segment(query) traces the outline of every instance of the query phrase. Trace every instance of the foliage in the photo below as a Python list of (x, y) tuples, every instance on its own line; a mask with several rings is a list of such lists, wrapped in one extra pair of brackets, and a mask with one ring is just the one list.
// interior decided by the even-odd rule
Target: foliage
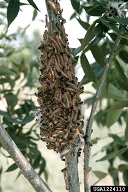
[[(41, 38), (39, 32), (35, 31), (33, 34), (33, 38), (31, 39), (25, 34), (25, 29), (18, 28), (16, 32), (17, 33), (9, 34), (7, 30), (7, 25), (5, 21), (6, 17), (5, 11), (2, 8), (0, 11), (1, 15), (0, 17), (0, 21), (2, 25), (2, 28), (0, 36), (0, 103), (1, 109), (0, 111), (1, 121), (11, 137), (24, 155), (27, 159), (33, 166), (41, 175), (43, 171), (47, 178), (46, 166), (46, 162), (38, 148), (36, 142), (40, 139), (37, 127), (35, 121), (34, 122), (35, 117), (34, 113), (36, 109), (33, 100), (32, 102), (32, 97), (34, 89), (38, 74), (39, 63), (38, 59), (39, 57), (39, 53), (37, 49), (38, 40)], [(13, 171), (18, 168), (15, 163), (10, 165), (6, 171), (7, 172)], [(0, 152), (3, 157), (6, 156), (4, 148), (0, 145)], [(0, 178), (3, 168), (2, 162), (0, 162)], [(0, 3), (0, 7), (5, 8), (7, 7), (5, 3)], [(17, 177), (17, 179), (20, 175), (20, 171)], [(34, 46), (29, 46), (33, 44), (34, 41)], [(33, 40), (33, 39), (37, 39), (37, 41)]]
[[(111, 52), (112, 47), (115, 40), (118, 35), (122, 37), (121, 41), (117, 50), (116, 51), (116, 55), (114, 59), (111, 64), (106, 81), (102, 90), (98, 112), (95, 117), (95, 121), (97, 122), (98, 126), (103, 128), (106, 125), (109, 129), (116, 121), (120, 125), (124, 123), (126, 127), (125, 132), (122, 132), (122, 136), (115, 134), (108, 134), (108, 137), (114, 141), (103, 147), (102, 151), (106, 151), (106, 155), (97, 161), (109, 161), (110, 165), (109, 164), (108, 174), (110, 174), (113, 179), (114, 185), (119, 185), (119, 177), (118, 173), (121, 172), (123, 173), (123, 179), (125, 184), (127, 185), (128, 177), (127, 171), (128, 151), (128, 125), (127, 114), (128, 100), (127, 102), (128, 94), (128, 75), (127, 70), (128, 56), (128, 19), (126, 13), (128, 7), (128, 3), (123, 2), (122, 5), (117, 2), (119, 1), (113, 1), (110, 3), (106, 0), (99, 0), (95, 1), (91, 0), (83, 1), (78, 1), (76, 0), (71, 2), (75, 12), (72, 14), (71, 19), (76, 18), (79, 23), (85, 30), (85, 34), (84, 38), (80, 41), (81, 45), (74, 50), (73, 54), (80, 58), (81, 65), (85, 74), (81, 82), (84, 85), (90, 82), (92, 82), (93, 89), (97, 90), (98, 85), (102, 72), (104, 65), (107, 61), (108, 56)], [(92, 97), (85, 99), (84, 103), (88, 106), (92, 106), (93, 102), (94, 95), (92, 93)], [(95, 63), (90, 63), (87, 57), (87, 52), (90, 50), (95, 60)], [(98, 177), (99, 181), (105, 177), (105, 173), (99, 173), (99, 171), (92, 171)], [(117, 157), (125, 162), (121, 164), (116, 168), (114, 162)], [(83, 20), (80, 18), (83, 11), (86, 15), (87, 21)], [(93, 15), (94, 22), (92, 24), (88, 24)], [(105, 99), (107, 104), (103, 107), (102, 103)], [(78, 3), (79, 5), (79, 11), (75, 8)], [(96, 138), (96, 144), (100, 139), (101, 138)]]
[[(111, 50), (117, 36), (121, 36), (122, 38), (118, 48), (114, 59), (111, 64), (106, 81), (104, 85), (99, 103), (100, 103), (95, 119), (99, 127), (106, 127), (109, 129), (116, 121), (120, 125), (125, 124), (126, 128), (124, 132), (122, 132), (122, 136), (115, 134), (108, 134), (108, 137), (112, 139), (112, 142), (102, 148), (101, 151), (106, 151), (106, 155), (97, 161), (103, 161), (105, 160), (109, 162), (108, 174), (110, 174), (113, 179), (114, 185), (119, 185), (119, 180), (118, 173), (122, 171), (124, 183), (127, 185), (128, 177), (128, 168), (127, 164), (128, 154), (128, 115), (127, 111), (128, 103), (127, 99), (128, 95), (128, 69), (127, 65), (128, 61), (128, 19), (126, 14), (128, 6), (128, 2), (124, 0), (121, 4), (117, 1), (99, 0), (71, 0), (72, 7), (74, 8), (74, 12), (71, 16), (71, 19), (76, 18), (79, 23), (85, 30), (85, 36), (80, 41), (80, 47), (73, 49), (73, 55), (78, 59), (80, 58), (81, 65), (85, 74), (81, 82), (82, 86), (91, 82), (94, 89), (97, 90), (98, 85), (104, 66), (107, 61), (108, 56), (111, 52)], [(31, 129), (27, 132), (23, 134), (23, 129), (24, 125), (33, 119), (32, 112), (34, 109), (33, 101), (27, 99), (24, 103), (18, 103), (18, 99), (20, 92), (18, 89), (14, 92), (13, 92), (15, 84), (14, 80), (17, 81), (22, 73), (24, 78), (29, 79), (29, 81), (24, 85), (22, 89), (26, 86), (32, 88), (33, 80), (33, 76), (29, 75), (35, 67), (37, 70), (37, 65), (26, 65), (26, 63), (23, 59), (17, 62), (12, 60), (12, 54), (14, 54), (14, 49), (3, 44), (4, 51), (0, 52), (0, 57), (6, 59), (6, 63), (8, 63), (9, 69), (5, 66), (5, 60), (2, 61), (1, 73), (5, 73), (7, 75), (1, 78), (1, 82), (4, 87), (2, 95), (6, 100), (7, 104), (10, 104), (6, 111), (2, 111), (3, 120), (6, 125), (9, 132), (18, 136), (23, 137), (26, 142), (27, 137), (31, 140), (30, 145), (33, 140), (30, 136)], [(7, 17), (9, 26), (17, 16), (19, 10), (19, 6), (24, 5), (17, 0), (15, 0), (16, 4), (11, 5), (11, 0), (7, 7), (7, 5), (1, 3), (1, 7), (4, 6), (7, 10), (9, 17)], [(98, 177), (99, 181), (107, 175), (105, 173), (98, 171), (92, 171)], [(84, 102), (87, 106), (92, 106), (94, 96), (92, 93), (92, 97), (86, 99)], [(16, 36), (14, 35), (7, 37), (7, 32), (1, 35), (1, 40), (5, 39), (9, 41)], [(90, 51), (95, 60), (95, 63), (90, 63), (86, 53)], [(125, 162), (116, 167), (115, 168), (114, 164), (117, 157)], [(37, 11), (38, 9), (33, 1), (34, 0), (28, 0), (29, 4), (33, 6)], [(85, 14), (84, 20), (81, 19), (81, 14)], [(90, 23), (90, 18), (93, 18), (94, 22)], [(102, 106), (105, 99), (107, 105)], [(35, 19), (37, 12), (33, 16), (33, 20)], [(15, 130), (8, 129), (13, 126)], [(100, 140), (99, 138), (95, 138), (96, 142)], [(24, 152), (26, 152), (25, 147), (22, 146)], [(17, 102), (19, 107), (20, 108), (16, 108)], [(14, 66), (18, 70), (14, 70)], [(19, 116), (15, 114), (23, 114)], [(20, 71), (20, 74), (16, 71)], [(9, 103), (11, 98), (11, 104)], [(30, 148), (29, 144), (27, 147)], [(13, 8), (14, 14), (12, 11)], [(24, 138), (25, 134), (26, 138)]]
[[(18, 0), (10, 0), (12, 1), (8, 1), (7, 12), (7, 16), (8, 26), (8, 28), (10, 24), (14, 21), (17, 16), (20, 9), (20, 6), (24, 5), (28, 5), (29, 4), (22, 3)], [(34, 8), (39, 11), (38, 7), (36, 5), (33, 0), (27, 0), (30, 5)]]

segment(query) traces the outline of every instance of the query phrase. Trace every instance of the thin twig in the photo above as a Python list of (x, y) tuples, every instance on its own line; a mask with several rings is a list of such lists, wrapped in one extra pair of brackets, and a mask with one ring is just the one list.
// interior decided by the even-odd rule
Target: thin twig
[(88, 179), (90, 167), (89, 168), (89, 163), (91, 152), (91, 140), (92, 126), (94, 118), (94, 113), (95, 113), (99, 98), (100, 98), (101, 91), (103, 87), (107, 74), (109, 67), (109, 66), (115, 55), (115, 53), (120, 42), (121, 38), (122, 37), (118, 36), (117, 39), (116, 39), (111, 52), (107, 62), (104, 67), (103, 71), (99, 84), (97, 91), (95, 95), (95, 96), (91, 111), (86, 128), (86, 132), (83, 138), (84, 138), (85, 142), (85, 147), (86, 145), (87, 150), (84, 150), (84, 155), (86, 158), (85, 157), (84, 168), (84, 190), (85, 192), (89, 192), (89, 186)]
[(0, 123), (0, 141), (3, 146), (7, 152), (8, 152), (19, 168), (21, 172), (29, 182), (35, 190), (37, 192), (52, 192), (42, 179), (41, 179), (32, 167), (23, 155), (14, 142), (3, 127), (2, 126)]

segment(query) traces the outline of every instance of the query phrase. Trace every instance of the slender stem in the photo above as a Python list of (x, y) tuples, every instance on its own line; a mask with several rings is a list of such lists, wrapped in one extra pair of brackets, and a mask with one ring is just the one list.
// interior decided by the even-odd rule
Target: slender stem
[(83, 138), (84, 138), (85, 142), (85, 146), (86, 150), (84, 150), (85, 161), (84, 164), (84, 188), (85, 192), (89, 192), (88, 176), (89, 174), (89, 163), (91, 152), (91, 140), (92, 126), (94, 118), (94, 114), (96, 110), (97, 104), (100, 97), (101, 91), (103, 87), (107, 74), (109, 67), (110, 64), (115, 55), (115, 53), (120, 42), (121, 38), (122, 37), (118, 36), (117, 39), (116, 39), (111, 52), (107, 62), (104, 67), (103, 71), (99, 84), (97, 91), (95, 95), (95, 96), (91, 111), (86, 128), (86, 132)]
[(47, 185), (45, 183), (38, 175), (29, 163), (25, 158), (18, 148), (14, 142), (3, 127), (2, 126), (0, 123), (0, 141), (3, 146), (7, 151), (15, 162), (20, 169), (21, 172), (29, 182), (35, 190), (37, 192), (51, 192), (51, 191)]

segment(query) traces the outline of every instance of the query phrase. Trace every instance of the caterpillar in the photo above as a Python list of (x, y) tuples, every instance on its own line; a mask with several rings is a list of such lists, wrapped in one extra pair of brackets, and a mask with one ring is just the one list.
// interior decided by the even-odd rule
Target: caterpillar
[(49, 5), (57, 16), (58, 12), (58, 7), (54, 4), (56, 3), (54, 3), (49, 0), (47, 0), (48, 5)]
[[(83, 132), (83, 122), (81, 122), (81, 117), (82, 117), (80, 109), (82, 105), (79, 94), (84, 91), (82, 87), (75, 76), (74, 63), (75, 61), (71, 54), (69, 47), (68, 36), (65, 31), (64, 24), (66, 21), (62, 16), (62, 10), (57, 0), (54, 4), (51, 0), (47, 0), (46, 2), (51, 10), (51, 14), (55, 15), (56, 20), (51, 19), (45, 18), (46, 28), (43, 35), (43, 39), (38, 47), (42, 54), (40, 57), (41, 65), (40, 70), (41, 76), (40, 74), (39, 79), (40, 85), (35, 94), (38, 100), (38, 105), (40, 105), (36, 108), (40, 111), (37, 117), (37, 121), (40, 127), (40, 134), (43, 142), (45, 142), (48, 149), (56, 151), (58, 153), (62, 154), (61, 157), (68, 153), (69, 155), (69, 163), (70, 161), (70, 157), (75, 147), (77, 147), (76, 139), (80, 137)], [(68, 182), (66, 178), (66, 187), (68, 190)]]

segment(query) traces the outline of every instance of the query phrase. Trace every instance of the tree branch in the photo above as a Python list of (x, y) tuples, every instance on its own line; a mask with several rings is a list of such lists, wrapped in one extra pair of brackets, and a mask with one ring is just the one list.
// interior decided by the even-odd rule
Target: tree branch
[(110, 64), (115, 55), (115, 53), (120, 42), (121, 38), (122, 37), (118, 36), (117, 39), (116, 39), (111, 52), (107, 62), (104, 67), (103, 71), (99, 84), (97, 91), (95, 95), (95, 96), (91, 111), (86, 128), (86, 132), (84, 136), (83, 137), (85, 141), (84, 152), (84, 190), (85, 192), (89, 192), (89, 182), (88, 184), (89, 171), (92, 169), (89, 167), (89, 163), (91, 152), (91, 140), (92, 126), (94, 118), (94, 113), (95, 113), (99, 98), (100, 98), (101, 91), (103, 87), (107, 74), (109, 67)]
[(76, 141), (77, 146), (75, 146), (72, 148), (70, 150), (65, 157), (65, 162), (67, 174), (68, 178), (67, 178), (69, 183), (69, 187), (68, 188), (69, 192), (80, 192), (79, 178), (78, 171), (78, 151), (81, 146), (81, 142), (80, 138), (77, 138)]
[(18, 148), (14, 142), (3, 127), (2, 126), (0, 123), (0, 141), (3, 146), (7, 151), (15, 162), (21, 171), (21, 172), (29, 182), (35, 190), (37, 192), (52, 192), (49, 188), (45, 183), (38, 175), (29, 163), (25, 158)]

